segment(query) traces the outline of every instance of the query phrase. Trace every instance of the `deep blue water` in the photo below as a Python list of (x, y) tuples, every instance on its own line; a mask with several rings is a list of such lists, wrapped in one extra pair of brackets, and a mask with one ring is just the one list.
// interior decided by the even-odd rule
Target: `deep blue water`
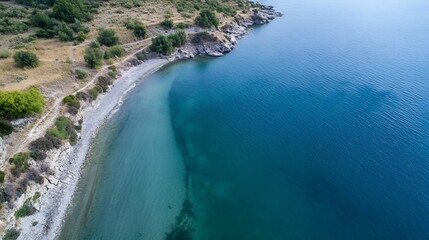
[(429, 13), (429, 2), (422, 0), (397, 1), (393, 0), (296, 0), (276, 1), (264, 1), (273, 4), (285, 16), (251, 32), (232, 53), (221, 58), (190, 60), (170, 65), (143, 82), (132, 91), (120, 110), (101, 133), (91, 161), (96, 167), (89, 170), (81, 185), (82, 193), (77, 198), (71, 221), (76, 227), (65, 230), (70, 238), (107, 239), (162, 239), (178, 225), (176, 219), (186, 198), (192, 205), (192, 212), (187, 208), (184, 226), (196, 240), (341, 239), (429, 239)]

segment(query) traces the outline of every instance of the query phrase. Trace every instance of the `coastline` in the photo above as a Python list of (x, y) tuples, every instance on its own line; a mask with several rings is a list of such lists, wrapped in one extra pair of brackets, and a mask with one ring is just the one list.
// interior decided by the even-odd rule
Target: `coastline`
[[(89, 153), (92, 142), (98, 131), (105, 121), (120, 105), (122, 99), (128, 91), (134, 87), (138, 82), (142, 81), (165, 65), (172, 61), (162, 59), (147, 60), (144, 64), (129, 69), (120, 79), (118, 79), (110, 90), (93, 104), (82, 111), (82, 115), (85, 120), (83, 124), (80, 138), (77, 145), (72, 149), (68, 146), (61, 149), (58, 158), (58, 168), (61, 172), (58, 174), (56, 187), (49, 190), (39, 199), (39, 211), (35, 214), (22, 219), (20, 239), (55, 239), (61, 231), (63, 221), (74, 195), (78, 181), (88, 153)], [(43, 225), (36, 227), (31, 226), (36, 221)]]
[[(138, 83), (167, 64), (179, 60), (193, 58), (197, 56), (207, 56), (220, 57), (225, 53), (233, 50), (239, 39), (243, 37), (256, 25), (266, 24), (281, 14), (274, 11), (273, 7), (261, 6), (261, 10), (255, 10), (244, 18), (234, 20), (228, 23), (220, 29), (210, 32), (215, 35), (224, 34), (219, 38), (211, 39), (197, 44), (189, 42), (169, 56), (151, 55), (145, 47), (139, 51), (148, 55), (144, 63), (134, 58), (135, 53), (130, 54), (121, 64), (119, 68), (123, 74), (115, 81), (107, 93), (103, 94), (95, 101), (91, 103), (84, 103), (77, 117), (84, 118), (78, 141), (75, 146), (65, 145), (59, 149), (49, 152), (49, 160), (55, 171), (54, 175), (46, 177), (48, 183), (42, 184), (43, 190), (38, 187), (30, 187), (20, 200), (30, 197), (39, 190), (42, 194), (35, 204), (37, 212), (32, 215), (21, 219), (12, 225), (13, 221), (13, 215), (8, 218), (8, 227), (16, 227), (21, 230), (19, 239), (57, 239), (61, 231), (63, 223), (76, 190), (87, 156), (90, 151), (93, 140), (104, 123), (120, 106), (123, 98), (126, 94), (130, 90)], [(34, 128), (30, 134), (38, 134), (48, 127), (49, 120), (54, 120), (57, 115), (53, 114), (43, 125)], [(61, 102), (57, 102), (51, 112), (56, 111)], [(85, 86), (81, 90), (91, 85), (92, 81)], [(103, 72), (103, 68), (94, 78)]]

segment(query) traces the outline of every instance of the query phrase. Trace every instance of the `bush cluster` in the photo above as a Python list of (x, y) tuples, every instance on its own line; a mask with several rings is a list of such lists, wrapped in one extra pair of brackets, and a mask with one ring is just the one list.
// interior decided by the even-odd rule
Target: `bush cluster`
[(33, 53), (28, 51), (19, 51), (14, 54), (14, 60), (17, 67), (23, 68), (27, 67), (30, 68), (34, 68), (38, 66), (39, 66), (39, 60), (36, 54)]
[(30, 154), (27, 152), (21, 152), (17, 153), (12, 157), (9, 159), (9, 163), (14, 165), (17, 168), (23, 169), (27, 169), (29, 166), (28, 159), (30, 158)]
[(112, 46), (110, 49), (106, 50), (104, 54), (104, 58), (107, 59), (119, 57), (121, 57), (125, 55), (125, 50), (121, 46), (115, 45), (117, 46)]
[(116, 35), (116, 32), (112, 29), (101, 29), (98, 35), (97, 40), (101, 45), (104, 45), (109, 47), (120, 44), (119, 43), (119, 39)]
[(45, 104), (45, 101), (43, 96), (39, 89), (35, 87), (33, 87), (27, 90), (17, 91), (0, 91), (0, 118), (13, 119), (24, 117), (31, 114), (36, 113), (41, 113)]
[(68, 23), (72, 23), (76, 20), (75, 19), (88, 21), (92, 18), (85, 5), (83, 0), (55, 0), (55, 2), (53, 8), (53, 16), (58, 19)]
[[(101, 66), (102, 65), (103, 53), (99, 47), (99, 46), (98, 42), (94, 42), (90, 44), (90, 46), (85, 51), (84, 57), (85, 61), (89, 67), (93, 68), (97, 68)], [(98, 43), (98, 48), (97, 46)]]
[(79, 109), (80, 109), (80, 103), (78, 99), (77, 99), (75, 95), (69, 95), (65, 97), (64, 96), (63, 103), (67, 106), (67, 110), (70, 114), (75, 115), (77, 114)]
[(81, 69), (75, 69), (74, 73), (75, 73), (76, 78), (82, 80), (86, 79), (88, 77), (88, 73), (85, 71)]
[(35, 213), (36, 211), (35, 207), (32, 204), (30, 200), (31, 199), (27, 199), (24, 203), (22, 207), (17, 210), (14, 215), (15, 215), (16, 218), (20, 218), (24, 217), (29, 216)]
[(205, 9), (200, 12), (199, 16), (196, 17), (195, 22), (198, 26), (209, 28), (213, 26), (217, 28), (219, 24), (219, 20), (215, 13), (213, 11), (206, 9)]
[(185, 43), (186, 39), (186, 33), (182, 31), (178, 31), (177, 33), (169, 35), (170, 36), (159, 36), (153, 39), (152, 40), (152, 44), (149, 48), (154, 52), (160, 53), (165, 55), (169, 55), (173, 52), (175, 47), (179, 47), (183, 45)]
[(185, 29), (190, 27), (190, 24), (185, 22), (181, 22), (177, 24), (176, 27), (176, 28), (181, 29)]
[(19, 20), (12, 19), (8, 18), (4, 18), (0, 19), (0, 33), (5, 34), (14, 34), (26, 32), (29, 28), (29, 26), (25, 23)]
[(0, 59), (8, 58), (10, 55), (9, 51), (7, 50), (0, 50)]
[(14, 228), (12, 228), (7, 230), (6, 230), (5, 234), (2, 239), (3, 240), (14, 240), (18, 239), (19, 235), (20, 235), (20, 231)]
[(48, 129), (44, 137), (42, 137), (30, 143), (30, 151), (31, 149), (30, 155), (34, 160), (38, 161), (43, 160), (47, 157), (46, 152), (53, 149), (59, 149), (62, 144), (62, 140), (69, 140), (71, 145), (75, 145), (77, 140), (77, 135), (72, 122), (69, 118), (62, 116), (56, 119), (54, 126)]
[(56, 35), (62, 41), (75, 41), (76, 44), (82, 42), (86, 39), (86, 35), (89, 31), (89, 28), (76, 18), (73, 23), (67, 23), (61, 19), (56, 19), (54, 14), (50, 12), (46, 11), (34, 11), (30, 18), (29, 23), (33, 26), (38, 28), (36, 31), (36, 36), (40, 38), (54, 38)]
[(143, 23), (142, 22), (138, 20), (133, 20), (135, 21), (129, 21), (124, 24), (127, 29), (133, 30), (134, 35), (138, 38), (143, 38), (144, 40), (147, 36), (147, 30)]
[(0, 137), (6, 136), (12, 133), (14, 129), (13, 128), (12, 124), (8, 121), (0, 119)]
[(174, 23), (172, 19), (168, 18), (166, 18), (159, 24), (163, 27), (167, 29), (172, 29), (174, 27)]
[(225, 14), (229, 16), (235, 16), (238, 9), (246, 9), (246, 4), (242, 0), (230, 1), (231, 2), (235, 2), (235, 4), (230, 4), (228, 1), (210, 0), (203, 1), (199, 0), (175, 0), (175, 6), (178, 12), (182, 13), (182, 15), (187, 15), (187, 13), (192, 13), (196, 11), (200, 11), (202, 9), (208, 9), (212, 11), (216, 11)]

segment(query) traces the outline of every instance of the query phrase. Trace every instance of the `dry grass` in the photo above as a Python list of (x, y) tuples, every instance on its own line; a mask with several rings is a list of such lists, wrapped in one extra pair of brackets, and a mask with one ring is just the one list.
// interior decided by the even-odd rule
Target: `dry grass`
[[(128, 52), (135, 50), (147, 45), (144, 41), (134, 44), (128, 44), (138, 41), (131, 31), (124, 27), (124, 22), (131, 20), (141, 20), (148, 28), (150, 36), (156, 35), (163, 30), (156, 27), (167, 15), (176, 23), (183, 22), (192, 23), (197, 13), (195, 11), (190, 19), (177, 12), (175, 7), (171, 2), (162, 0), (143, 0), (140, 7), (125, 8), (121, 4), (119, 0), (115, 2), (110, 1), (105, 3), (99, 8), (94, 20), (88, 23), (91, 30), (85, 42), (77, 46), (72, 46), (72, 43), (68, 43), (60, 42), (57, 38), (48, 40), (38, 39), (33, 42), (24, 44), (25, 48), (34, 52), (39, 56), (41, 62), (40, 66), (34, 69), (22, 69), (15, 67), (12, 56), (7, 59), (0, 59), (0, 90), (16, 90), (25, 89), (33, 85), (39, 85), (48, 87), (61, 86), (58, 91), (70, 92), (72, 88), (80, 84), (79, 82), (74, 82), (71, 72), (76, 67), (85, 69), (94, 74), (94, 70), (87, 69), (83, 58), (85, 49), (91, 41), (95, 40), (100, 28), (111, 28), (115, 30), (120, 39), (121, 44), (126, 44), (124, 47)], [(0, 36), (0, 49), (10, 49), (11, 56), (15, 51), (12, 47), (32, 33), (31, 31), (27, 33), (14, 35), (4, 35)], [(221, 22), (227, 20), (220, 14), (218, 14)]]

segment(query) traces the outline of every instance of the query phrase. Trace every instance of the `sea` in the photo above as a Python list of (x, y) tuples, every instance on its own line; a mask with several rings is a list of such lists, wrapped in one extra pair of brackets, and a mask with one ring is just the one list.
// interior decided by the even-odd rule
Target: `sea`
[(256, 27), (240, 41), (234, 51), (219, 58), (202, 57), (169, 64), (140, 83), (127, 94), (121, 107), (106, 123), (97, 135), (59, 239), (196, 240), (372, 240), (429, 239), (429, 0), (267, 0), (261, 2), (273, 6), (284, 15), (264, 26)]

